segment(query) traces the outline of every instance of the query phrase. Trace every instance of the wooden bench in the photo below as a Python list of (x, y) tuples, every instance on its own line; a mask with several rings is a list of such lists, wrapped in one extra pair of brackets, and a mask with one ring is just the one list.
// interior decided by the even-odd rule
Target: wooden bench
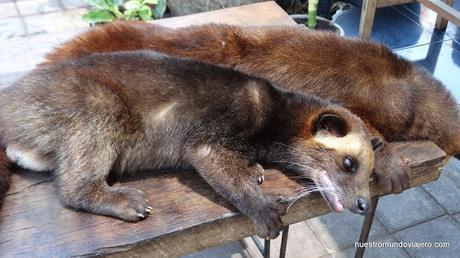
[[(146, 220), (136, 223), (128, 223), (115, 219), (72, 210), (60, 204), (56, 189), (53, 185), (53, 175), (45, 173), (35, 173), (18, 170), (12, 177), (12, 185), (0, 214), (0, 257), (32, 256), (39, 257), (93, 256), (100, 255), (119, 257), (135, 257), (149, 252), (156, 257), (175, 257), (250, 236), (254, 234), (253, 226), (248, 218), (240, 214), (233, 206), (212, 190), (195, 171), (178, 171), (141, 173), (128, 178), (121, 183), (145, 191), (153, 209), (151, 216)], [(180, 26), (215, 21), (237, 24), (260, 24), (295, 25), (288, 15), (273, 2), (264, 3), (201, 14), (157, 21), (166, 26)], [(409, 159), (413, 174), (410, 184), (412, 187), (436, 180), (439, 176), (446, 157), (445, 153), (431, 142), (414, 142), (412, 143), (400, 143), (396, 148), (403, 156)], [(330, 209), (318, 193), (297, 201), (283, 218), (284, 225), (288, 225), (328, 213)], [(262, 185), (265, 192), (271, 196), (289, 196), (300, 187), (301, 182), (292, 180), (290, 176), (270, 168), (266, 173), (266, 180)], [(366, 217), (360, 241), (366, 241), (373, 217), (373, 212)], [(377, 187), (376, 182), (371, 182), (373, 195), (377, 197), (387, 194)], [(285, 228), (282, 247), (286, 248), (288, 227)], [(357, 255), (362, 255), (363, 249), (359, 249)], [(378, 199), (374, 198), (374, 209)]]
[(374, 18), (375, 12), (377, 8), (415, 2), (416, 1), (424, 5), (432, 10), (438, 14), (436, 19), (435, 26), (438, 30), (446, 30), (447, 22), (450, 21), (460, 27), (460, 12), (451, 7), (453, 4), (454, 0), (385, 0), (363, 0), (362, 7), (360, 23), (359, 28), (359, 36), (364, 39), (370, 40)]

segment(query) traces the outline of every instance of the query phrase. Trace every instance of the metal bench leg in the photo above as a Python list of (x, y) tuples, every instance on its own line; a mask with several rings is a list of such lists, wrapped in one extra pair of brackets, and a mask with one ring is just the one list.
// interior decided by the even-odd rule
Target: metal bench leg
[(258, 236), (251, 236), (252, 239), (256, 245), (259, 251), (263, 256), (265, 258), (269, 258), (270, 256), (270, 239), (265, 239), (264, 242), (264, 246), (262, 246), (262, 244), (257, 237)]
[(282, 232), (282, 237), (281, 242), (280, 253), (279, 257), (281, 258), (285, 258), (287, 245), (289, 229), (289, 225), (287, 226), (285, 226)]
[(264, 246), (263, 257), (265, 258), (269, 258), (270, 256), (270, 246), (271, 240), (269, 239), (265, 239), (264, 242)]
[[(371, 198), (372, 206), (371, 211), (365, 216), (361, 232), (358, 243), (363, 243), (367, 242), (370, 231), (373, 221), (378, 202), (379, 197), (378, 196)], [(355, 258), (362, 258), (365, 250), (365, 246), (357, 246), (355, 254)]]
[[(262, 244), (256, 236), (251, 236), (252, 239), (263, 256), (265, 258), (269, 258), (270, 256), (270, 239), (265, 239), (264, 241), (264, 245), (262, 248)], [(281, 258), (285, 258), (286, 251), (288, 238), (289, 226), (290, 225), (283, 227), (281, 242), (280, 250), (280, 254), (279, 257)]]

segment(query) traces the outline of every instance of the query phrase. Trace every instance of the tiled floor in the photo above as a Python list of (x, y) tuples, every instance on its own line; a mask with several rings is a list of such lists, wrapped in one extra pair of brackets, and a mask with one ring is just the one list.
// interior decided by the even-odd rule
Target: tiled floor
[(48, 32), (56, 33), (68, 31), (87, 26), (80, 18), (88, 5), (85, 0), (0, 0), (0, 41), (21, 36), (28, 36), (39, 33)]
[[(365, 253), (365, 257), (457, 257), (460, 252), (460, 161), (452, 160), (446, 167), (438, 181), (409, 190), (399, 195), (388, 196), (381, 199), (369, 240), (381, 243), (388, 242), (447, 242), (451, 245), (447, 248), (368, 248)], [(60, 43), (72, 37), (88, 27), (79, 18), (86, 5), (84, 0), (0, 0), (0, 88), (8, 85), (42, 60), (44, 54)], [(386, 45), (402, 56), (426, 68), (445, 84), (460, 103), (460, 29), (452, 24), (448, 25), (446, 32), (440, 32), (434, 29), (435, 13), (417, 3), (377, 9), (372, 40)], [(343, 214), (330, 214), (299, 223), (291, 227), (287, 253), (287, 257), (293, 258), (314, 257), (354, 257), (354, 243), (357, 239), (363, 218), (347, 212)], [(252, 240), (246, 239), (200, 252), (186, 257), (261, 257)], [(360, 13), (360, 8), (354, 8), (342, 14), (336, 21), (344, 28), (347, 37), (357, 36)], [(277, 256), (280, 239), (272, 242), (272, 255)], [(454, 6), (460, 11), (460, 0)]]

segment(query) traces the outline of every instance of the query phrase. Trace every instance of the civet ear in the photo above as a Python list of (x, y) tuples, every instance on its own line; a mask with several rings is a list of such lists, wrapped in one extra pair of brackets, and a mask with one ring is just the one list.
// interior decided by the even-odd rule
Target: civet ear
[(332, 135), (337, 137), (341, 137), (345, 136), (348, 132), (348, 128), (347, 124), (343, 118), (335, 114), (327, 113), (326, 114), (322, 114), (317, 120), (314, 129), (314, 134), (317, 134), (318, 132), (323, 130), (326, 131)]

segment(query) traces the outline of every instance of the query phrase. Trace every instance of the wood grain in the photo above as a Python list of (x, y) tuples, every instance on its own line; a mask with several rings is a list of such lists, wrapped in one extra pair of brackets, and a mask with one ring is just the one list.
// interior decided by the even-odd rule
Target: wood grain
[(365, 40), (370, 40), (371, 36), (374, 19), (375, 13), (377, 6), (377, 1), (379, 0), (364, 0), (363, 2), (360, 21), (359, 30), (359, 37)]
[[(449, 21), (445, 19), (440, 15), (438, 14), (436, 18), (435, 26), (437, 30), (444, 31), (446, 29), (448, 22)], [(452, 0), (443, 0), (447, 5), (452, 6), (454, 1)]]
[(227, 24), (245, 26), (249, 25), (254, 26), (262, 25), (267, 26), (273, 25), (277, 26), (286, 25), (296, 25), (295, 21), (288, 16), (281, 7), (280, 7), (273, 1), (266, 2), (258, 3), (219, 10), (201, 13), (152, 21), (153, 23), (173, 28), (183, 27), (193, 25), (199, 25), (207, 23), (223, 23)]
[[(54, 186), (52, 174), (18, 171), (13, 177), (13, 186), (6, 199), (0, 217), (0, 257), (30, 256), (53, 257), (112, 254), (117, 256), (129, 251), (131, 256), (142, 251), (151, 251), (157, 256), (170, 257), (185, 254), (255, 234), (249, 219), (238, 213), (230, 204), (217, 194), (193, 171), (156, 172), (142, 173), (129, 177), (130, 181), (126, 181), (121, 184), (136, 187), (146, 193), (153, 209), (151, 216), (146, 220), (136, 223), (128, 223), (115, 219), (72, 210), (61, 205)], [(411, 187), (438, 179), (446, 154), (431, 142), (399, 143), (396, 148), (403, 156), (409, 159), (413, 173)], [(287, 225), (330, 212), (327, 205), (317, 193), (303, 199), (293, 205), (283, 220)], [(281, 195), (288, 196), (303, 183), (293, 180), (277, 170), (267, 170), (266, 180), (263, 185), (265, 193), (275, 197)], [(373, 194), (386, 194), (376, 187), (376, 183), (372, 182)]]

